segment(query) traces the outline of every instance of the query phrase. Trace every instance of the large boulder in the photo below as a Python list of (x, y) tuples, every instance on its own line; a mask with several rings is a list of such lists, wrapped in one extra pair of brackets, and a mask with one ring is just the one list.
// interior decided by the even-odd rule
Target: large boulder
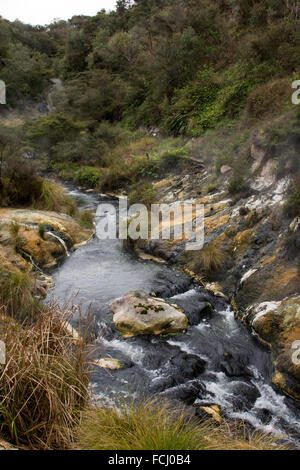
[(117, 299), (110, 304), (110, 308), (114, 314), (113, 320), (117, 328), (123, 333), (125, 337), (130, 337), (140, 335), (156, 335), (174, 333), (180, 332), (188, 327), (188, 320), (186, 316), (177, 305), (169, 303), (161, 299), (151, 297), (147, 297), (137, 292), (131, 292), (121, 298)]
[(283, 392), (300, 402), (300, 363), (299, 359), (300, 353), (300, 295), (295, 295), (282, 301), (272, 302), (265, 302), (251, 306), (247, 309), (244, 319), (263, 342), (269, 345), (273, 353), (275, 373), (273, 379), (273, 384), (280, 388)]

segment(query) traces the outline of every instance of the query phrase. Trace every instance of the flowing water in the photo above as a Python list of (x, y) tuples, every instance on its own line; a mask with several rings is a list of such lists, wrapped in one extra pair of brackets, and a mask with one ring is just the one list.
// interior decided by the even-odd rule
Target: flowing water
[[(191, 405), (196, 409), (205, 404), (219, 404), (227, 416), (244, 420), (255, 428), (273, 432), (278, 435), (287, 434), (293, 437), (293, 441), (300, 442), (300, 406), (291, 399), (276, 392), (271, 385), (273, 366), (270, 352), (256, 340), (236, 318), (230, 306), (224, 299), (215, 297), (196, 284), (188, 277), (169, 267), (140, 259), (123, 249), (121, 242), (117, 240), (99, 240), (96, 234), (89, 242), (70, 255), (54, 274), (55, 288), (50, 295), (64, 303), (73, 293), (77, 294), (76, 301), (85, 309), (91, 304), (101, 334), (98, 356), (120, 359), (127, 365), (124, 369), (113, 371), (97, 368), (93, 376), (92, 383), (95, 393), (103, 403), (112, 404), (122, 397), (156, 394)], [(185, 334), (165, 338), (150, 336), (141, 336), (124, 340), (114, 326), (111, 313), (108, 305), (112, 300), (130, 291), (140, 291), (170, 300), (183, 308), (189, 319), (189, 328)], [(96, 209), (101, 200), (99, 196), (74, 190), (69, 193), (75, 198), (82, 209)], [(203, 303), (209, 301), (214, 308), (213, 312), (202, 313)], [(74, 326), (79, 321), (75, 315)]]

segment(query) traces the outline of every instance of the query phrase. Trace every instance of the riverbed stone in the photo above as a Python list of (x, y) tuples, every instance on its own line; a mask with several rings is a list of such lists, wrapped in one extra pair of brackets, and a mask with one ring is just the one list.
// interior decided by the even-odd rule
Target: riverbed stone
[(125, 364), (121, 361), (117, 359), (113, 358), (101, 358), (94, 361), (93, 362), (93, 363), (101, 368), (111, 370), (118, 370), (124, 368)]
[(176, 333), (181, 332), (188, 327), (188, 319), (178, 306), (169, 303), (161, 299), (145, 296), (137, 292), (131, 292), (123, 297), (115, 300), (110, 304), (110, 308), (114, 314), (113, 320), (117, 328), (122, 332), (125, 337), (130, 337), (140, 335), (156, 335)]

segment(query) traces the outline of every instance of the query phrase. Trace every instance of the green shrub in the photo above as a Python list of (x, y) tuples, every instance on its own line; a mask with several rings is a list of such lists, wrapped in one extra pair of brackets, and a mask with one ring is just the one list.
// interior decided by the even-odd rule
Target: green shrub
[(230, 180), (228, 184), (228, 192), (231, 194), (246, 193), (249, 189), (249, 185), (244, 176), (240, 177), (238, 175), (234, 175)]
[(279, 115), (283, 112), (290, 100), (290, 89), (288, 81), (285, 79), (270, 82), (254, 89), (250, 95), (246, 104), (245, 113), (248, 118), (261, 120), (264, 118)]
[(35, 148), (40, 151), (44, 151), (52, 155), (54, 151), (54, 147), (58, 145), (60, 142), (69, 141), (74, 141), (79, 135), (83, 127), (81, 123), (73, 121), (71, 117), (58, 113), (52, 113), (47, 116), (40, 117), (27, 122), (25, 125), (25, 133), (27, 141)]
[(272, 151), (272, 157), (277, 166), (277, 173), (278, 179), (287, 175), (295, 175), (299, 174), (300, 168), (299, 152), (300, 134), (300, 130), (299, 126), (300, 122), (300, 117), (299, 106), (294, 106), (295, 109), (286, 113), (279, 119), (271, 123), (265, 130), (265, 139)]
[(101, 175), (97, 169), (93, 167), (88, 167), (84, 166), (79, 169), (76, 173), (76, 174), (75, 178), (78, 183), (84, 186), (91, 188), (96, 188), (100, 183), (101, 179)]
[(16, 250), (19, 250), (22, 246), (22, 239), (19, 234), (20, 229), (20, 225), (19, 224), (15, 222), (11, 222), (9, 229), (10, 234), (15, 246)]
[(161, 163), (161, 169), (164, 171), (172, 170), (184, 166), (184, 164), (188, 162), (188, 159), (183, 157), (187, 157), (189, 156), (189, 152), (187, 148), (183, 147), (180, 148), (168, 150), (164, 152), (160, 155)]
[(11, 222), (9, 229), (10, 234), (12, 237), (13, 238), (17, 237), (19, 233), (20, 227), (20, 225), (16, 222)]
[(92, 228), (94, 225), (94, 215), (92, 211), (88, 210), (84, 210), (84, 211), (80, 213), (80, 224), (85, 228)]
[(157, 178), (159, 173), (159, 163), (158, 159), (154, 159), (149, 157), (145, 160), (145, 158), (139, 165), (138, 175), (136, 175), (146, 179), (148, 178), (153, 179)]
[(150, 184), (143, 184), (129, 193), (128, 199), (130, 204), (143, 204), (149, 208), (151, 205), (157, 202), (157, 196), (156, 192)]
[(234, 162), (233, 169), (233, 174), (228, 184), (228, 190), (230, 194), (246, 193), (249, 189), (249, 184), (247, 180), (249, 173), (249, 165), (248, 156), (246, 157), (240, 157)]
[(203, 190), (205, 194), (209, 194), (216, 191), (218, 187), (218, 181), (214, 180), (212, 180), (205, 186)]
[(295, 217), (300, 216), (300, 177), (298, 177), (298, 178), (291, 182), (288, 188), (287, 193), (288, 195), (287, 200), (284, 206), (285, 213), (290, 217)]
[(111, 191), (115, 191), (119, 190), (123, 186), (129, 184), (131, 181), (131, 175), (130, 177), (131, 169), (129, 168), (124, 168), (122, 164), (118, 165), (116, 164), (104, 169), (103, 170), (102, 177), (100, 187), (103, 192)]

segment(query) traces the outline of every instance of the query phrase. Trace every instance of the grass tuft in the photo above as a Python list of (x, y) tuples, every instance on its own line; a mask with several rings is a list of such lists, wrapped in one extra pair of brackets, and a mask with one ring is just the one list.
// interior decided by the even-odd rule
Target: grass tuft
[(37, 299), (34, 298), (32, 294), (34, 286), (34, 280), (30, 273), (18, 271), (11, 273), (2, 273), (0, 285), (0, 299), (1, 305), (5, 305), (7, 313), (12, 317), (18, 319), (24, 319), (25, 317), (32, 318), (36, 315), (38, 308), (38, 304)]
[(183, 409), (179, 409), (164, 401), (152, 399), (148, 399), (138, 403), (132, 402), (128, 404), (123, 403), (117, 408), (91, 408), (84, 413), (78, 435), (79, 443), (79, 448), (86, 450), (199, 450), (281, 450), (287, 447), (283, 446), (272, 436), (260, 433), (247, 433), (244, 427), (240, 426), (235, 429), (225, 425), (218, 427), (210, 420), (200, 422), (191, 416)]
[(6, 344), (7, 361), (5, 366), (0, 366), (0, 432), (2, 436), (19, 446), (32, 449), (66, 449), (71, 447), (74, 439), (74, 431), (79, 422), (80, 414), (88, 399), (89, 368), (87, 364), (86, 339), (77, 339), (74, 346), (74, 339), (68, 331), (67, 323), (70, 319), (70, 313), (60, 311), (53, 305), (38, 317), (37, 321), (33, 325), (23, 327), (7, 317), (1, 316), (1, 338)]
[(84, 210), (80, 215), (80, 223), (83, 228), (87, 228), (88, 229), (93, 228), (94, 224), (94, 215), (92, 211), (88, 210)]
[(77, 209), (75, 202), (71, 198), (67, 196), (63, 188), (59, 185), (51, 181), (43, 181), (39, 198), (36, 202), (36, 208), (44, 210), (65, 213), (71, 216), (76, 215)]
[(207, 274), (223, 269), (225, 265), (228, 258), (228, 254), (214, 241), (207, 245), (202, 249), (200, 253), (199, 266), (202, 271)]

